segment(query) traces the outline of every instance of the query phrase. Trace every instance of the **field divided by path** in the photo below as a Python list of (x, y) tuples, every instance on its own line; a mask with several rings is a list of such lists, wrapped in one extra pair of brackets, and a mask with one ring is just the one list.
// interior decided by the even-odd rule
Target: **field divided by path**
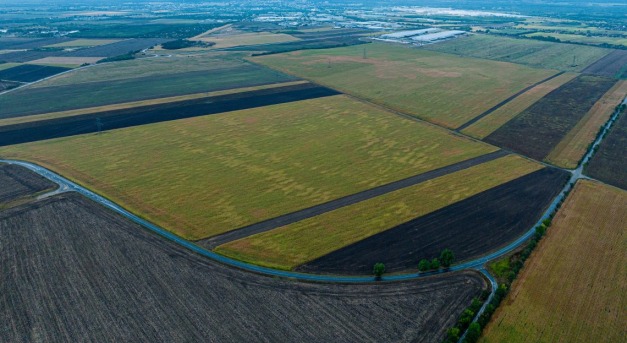
[(625, 237), (627, 228), (627, 192), (595, 182), (582, 180), (576, 186), (554, 219), (546, 237), (540, 243), (513, 284), (508, 296), (499, 307), (486, 328), (480, 343), (509, 342), (513, 343), (534, 342), (612, 343), (624, 341), (627, 316), (626, 278), (625, 269), (627, 258)]
[(502, 126), (549, 93), (576, 77), (578, 74), (570, 73), (566, 73), (536, 86), (515, 98), (467, 127), (460, 129), (462, 133), (467, 134), (473, 137), (480, 139), (484, 138)]
[(495, 147), (454, 135), (433, 126), (405, 119), (367, 104), (340, 95), (335, 96), (121, 129), (103, 133), (77, 136), (0, 148), (0, 156), (34, 161), (93, 189), (134, 212), (187, 239), (198, 240), (402, 179), (495, 151)]
[(602, 77), (586, 75), (580, 75), (551, 92), (485, 138), (486, 142), (510, 149), (537, 160), (543, 160), (580, 121), (600, 98), (615, 84), (616, 80)]
[(100, 132), (167, 121), (177, 120), (245, 109), (317, 98), (338, 95), (338, 91), (308, 83), (281, 87), (276, 87), (257, 90), (162, 104), (115, 110), (48, 120), (0, 126), (0, 146), (19, 144), (28, 142)]
[[(611, 52), (613, 50), (582, 45), (568, 44), (561, 44), (529, 39), (517, 39), (488, 35), (474, 34), (469, 36), (425, 46), (424, 49), (471, 57), (503, 61), (527, 65), (538, 68), (555, 69), (563, 71), (570, 71), (579, 72)], [(573, 66), (573, 57), (575, 57), (575, 63)]]
[(309, 79), (326, 86), (385, 106), (394, 110), (412, 115), (449, 128), (456, 128), (525, 88), (556, 73), (556, 70), (544, 70), (508, 63), (469, 58), (393, 45), (374, 43), (365, 45), (321, 50), (308, 50), (289, 53), (255, 57), (253, 61), (293, 75)]
[[(237, 59), (207, 56), (200, 57), (145, 59), (98, 65), (62, 75), (0, 96), (0, 119), (54, 112), (144, 100), (254, 86), (291, 81), (296, 79), (287, 75)], [(56, 99), (52, 103), (49, 99)]]
[[(256, 264), (282, 269), (291, 269), (344, 247), (385, 231), (395, 226), (452, 204), (542, 168), (542, 166), (519, 157), (510, 155), (450, 174), (433, 179), (389, 193), (266, 232), (261, 233), (219, 246), (215, 251), (234, 258)], [(435, 236), (432, 244), (438, 244)], [(362, 269), (353, 272), (364, 273)]]
[(585, 168), (585, 174), (602, 181), (621, 188), (627, 190), (627, 158), (624, 157), (627, 150), (627, 111), (623, 110), (618, 119), (614, 124), (609, 132), (598, 147), (598, 151), (594, 155)]
[[(5, 277), (0, 284), (0, 320), (3, 324), (0, 336), (2, 342), (33, 341), (59, 342), (85, 340), (100, 342), (129, 341), (173, 342), (178, 341), (216, 341), (371, 342), (388, 340), (425, 342), (442, 341), (446, 329), (456, 321), (458, 314), (487, 287), (482, 277), (473, 272), (464, 272), (401, 283), (353, 285), (337, 285), (302, 283), (266, 277), (226, 267), (195, 254), (75, 194), (65, 194), (0, 212), (0, 269)], [(373, 318), (377, 318), (377, 325), (372, 325)]]
[(435, 211), (400, 224), (386, 231), (331, 253), (302, 266), (297, 270), (322, 273), (368, 273), (374, 263), (383, 262), (390, 271), (417, 270), (418, 262), (424, 258), (430, 259), (438, 257), (441, 251), (446, 248), (453, 250), (458, 261), (465, 261), (480, 257), (507, 245), (526, 232), (540, 217), (568, 180), (569, 175), (565, 172), (550, 168), (544, 168), (454, 203)]
[(546, 158), (547, 161), (564, 168), (575, 168), (595, 138), (598, 132), (600, 127), (606, 123), (614, 112), (617, 105), (621, 103), (627, 95), (627, 81), (623, 80), (618, 82), (606, 93), (601, 97), (581, 120), (577, 124), (557, 145)]

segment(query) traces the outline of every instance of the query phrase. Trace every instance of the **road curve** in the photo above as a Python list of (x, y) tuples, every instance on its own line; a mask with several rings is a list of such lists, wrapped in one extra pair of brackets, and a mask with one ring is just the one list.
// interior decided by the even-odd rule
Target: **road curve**
[[(18, 165), (28, 169), (58, 184), (60, 191), (71, 191), (76, 192), (106, 207), (157, 234), (203, 256), (232, 267), (264, 275), (304, 281), (331, 283), (367, 283), (377, 281), (374, 276), (347, 276), (311, 274), (279, 270), (255, 265), (229, 258), (206, 249), (182, 238), (130, 212), (119, 205), (43, 167), (33, 163), (22, 161), (0, 159), (0, 163), (4, 163)], [(530, 228), (526, 233), (510, 244), (481, 258), (461, 263), (444, 270), (420, 273), (396, 274), (384, 276), (379, 281), (405, 281), (432, 275), (470, 269), (477, 270), (482, 270), (487, 262), (511, 252), (522, 244), (535, 233), (535, 227), (552, 214), (565, 196), (566, 192), (571, 188), (573, 182), (580, 177), (571, 171), (572, 175), (571, 180), (554, 200), (537, 223)]]

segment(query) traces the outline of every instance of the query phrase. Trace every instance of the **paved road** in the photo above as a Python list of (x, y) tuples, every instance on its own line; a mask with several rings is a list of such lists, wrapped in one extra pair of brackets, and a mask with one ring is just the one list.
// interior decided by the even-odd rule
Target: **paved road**
[(478, 116), (458, 127), (455, 131), (460, 131), (464, 129), (478, 121), (514, 99), (520, 95), (537, 86), (541, 84), (549, 81), (565, 73), (562, 71), (547, 78), (537, 82), (531, 85), (516, 93), (484, 112)]
[(500, 150), (444, 167), (397, 181), (344, 197), (311, 207), (240, 228), (211, 238), (196, 242), (205, 248), (212, 249), (220, 245), (255, 234), (267, 231), (312, 217), (347, 206), (420, 183), (455, 172), (505, 156), (508, 152)]

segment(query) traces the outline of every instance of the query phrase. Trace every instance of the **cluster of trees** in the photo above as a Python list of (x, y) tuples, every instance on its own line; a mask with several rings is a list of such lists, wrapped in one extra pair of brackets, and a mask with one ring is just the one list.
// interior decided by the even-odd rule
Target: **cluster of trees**
[(131, 60), (135, 59), (135, 55), (141, 51), (139, 50), (135, 50), (137, 51), (129, 51), (129, 52), (125, 54), (112, 57), (105, 58), (100, 60), (96, 62), (97, 64), (111, 62), (122, 61), (127, 60)]
[(432, 270), (437, 270), (441, 267), (446, 269), (450, 267), (454, 261), (454, 253), (449, 249), (444, 249), (441, 253), (439, 258), (434, 258), (430, 261), (427, 259), (423, 259), (419, 262), (418, 266), (418, 270), (422, 272)]
[(479, 323), (473, 321), (474, 318), (483, 305), (489, 293), (483, 293), (481, 299), (475, 298), (473, 299), (471, 305), (466, 308), (459, 317), (455, 326), (447, 331), (447, 336), (443, 343), (457, 343), (460, 339), (461, 335), (466, 331), (466, 336), (463, 342), (474, 343), (479, 339), (481, 332), (481, 327)]
[[(444, 249), (441, 253), (439, 259), (435, 258), (430, 261), (428, 259), (424, 259), (419, 262), (418, 268), (420, 271), (437, 270), (441, 267), (446, 269), (450, 267), (454, 261), (455, 257), (453, 252), (449, 249)], [(381, 262), (374, 264), (373, 269), (373, 273), (378, 280), (381, 276), (385, 273), (385, 265)]]

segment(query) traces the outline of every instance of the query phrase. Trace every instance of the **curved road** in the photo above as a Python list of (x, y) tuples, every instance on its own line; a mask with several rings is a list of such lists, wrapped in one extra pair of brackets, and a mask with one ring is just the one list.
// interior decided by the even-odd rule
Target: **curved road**
[[(289, 271), (284, 271), (250, 264), (229, 258), (205, 249), (170, 232), (128, 211), (119, 205), (45, 168), (30, 162), (0, 159), (0, 163), (14, 164), (24, 167), (58, 184), (60, 188), (53, 192), (59, 193), (71, 191), (76, 192), (104, 206), (141, 225), (159, 235), (212, 260), (234, 267), (256, 273), (304, 281), (310, 281), (332, 283), (364, 283), (376, 281), (373, 276), (341, 276), (300, 273)], [(481, 271), (487, 262), (506, 254), (512, 251), (522, 244), (535, 233), (535, 227), (545, 219), (549, 217), (570, 188), (572, 184), (579, 176), (571, 171), (573, 175), (570, 181), (545, 212), (536, 225), (530, 228), (526, 233), (510, 244), (498, 250), (480, 258), (455, 265), (448, 269), (444, 270), (422, 273), (396, 274), (382, 277), (380, 281), (398, 281), (409, 280), (436, 274), (472, 269)]]

